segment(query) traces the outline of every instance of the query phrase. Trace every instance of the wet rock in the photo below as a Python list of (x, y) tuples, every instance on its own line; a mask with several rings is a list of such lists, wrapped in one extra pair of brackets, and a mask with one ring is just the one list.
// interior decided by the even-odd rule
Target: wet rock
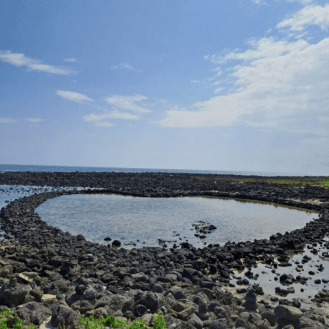
[(263, 288), (258, 285), (260, 284), (253, 284), (252, 287), (253, 292), (257, 295), (264, 295), (264, 293)]
[(86, 239), (82, 236), (84, 235), (77, 235), (77, 241), (86, 241)]
[(291, 284), (296, 281), (294, 277), (291, 274), (287, 275), (289, 274), (284, 274), (280, 276), (280, 282), (283, 282), (287, 284)]
[(295, 289), (292, 287), (287, 288), (287, 289), (279, 287), (276, 287), (275, 290), (276, 293), (282, 296), (285, 296), (291, 293), (295, 293)]
[(121, 246), (121, 242), (119, 240), (115, 240), (112, 242), (112, 246), (115, 247), (120, 247)]

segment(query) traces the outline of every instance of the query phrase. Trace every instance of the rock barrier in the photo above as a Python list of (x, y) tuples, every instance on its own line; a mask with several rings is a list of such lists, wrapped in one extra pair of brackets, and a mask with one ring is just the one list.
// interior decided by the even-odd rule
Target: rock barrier
[[(255, 296), (263, 292), (257, 284), (245, 289), (241, 299), (224, 290), (234, 270), (250, 269), (259, 261), (273, 267), (287, 263), (289, 253), (302, 251), (305, 244), (324, 243), (323, 237), (327, 234), (329, 225), (328, 190), (320, 187), (298, 187), (268, 184), (260, 182), (243, 184), (231, 180), (231, 176), (224, 179), (218, 175), (205, 175), (150, 173), (135, 174), (119, 173), (59, 173), (11, 172), (0, 174), (0, 184), (66, 187), (82, 187), (99, 188), (103, 190), (61, 191), (36, 194), (10, 202), (0, 213), (2, 229), (6, 232), (6, 239), (0, 247), (0, 308), (13, 307), (25, 322), (40, 326), (47, 316), (51, 317), (51, 324), (63, 328), (74, 328), (82, 315), (106, 316), (111, 315), (128, 320), (141, 318), (151, 323), (159, 310), (164, 316), (168, 329), (181, 328), (270, 328), (274, 326), (278, 328), (328, 328), (328, 319), (319, 304), (329, 301), (328, 292), (318, 293), (312, 313), (300, 308), (300, 304), (284, 301), (274, 308), (268, 303), (258, 303)], [(281, 234), (276, 232), (268, 239), (240, 242), (228, 242), (223, 246), (212, 244), (198, 250), (187, 242), (180, 243), (179, 248), (147, 247), (128, 250), (86, 241), (83, 235), (74, 236), (42, 221), (34, 211), (40, 204), (51, 198), (69, 194), (83, 194), (110, 193), (147, 197), (171, 197), (205, 195), (250, 199), (314, 210), (319, 213), (319, 218), (310, 222), (303, 228)], [(306, 282), (301, 276), (295, 278), (287, 276), (279, 278), (283, 283)]]

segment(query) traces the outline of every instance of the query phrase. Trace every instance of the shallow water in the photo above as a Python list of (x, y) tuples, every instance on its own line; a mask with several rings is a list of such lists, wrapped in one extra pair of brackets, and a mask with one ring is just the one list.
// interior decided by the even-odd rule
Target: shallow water
[[(159, 246), (159, 239), (170, 241), (167, 247), (187, 241), (198, 248), (210, 243), (223, 245), (229, 240), (238, 242), (243, 241), (268, 238), (273, 234), (277, 232), (283, 233), (300, 228), (313, 219), (318, 218), (318, 214), (289, 208), (251, 202), (243, 202), (230, 199), (195, 197), (167, 198), (147, 198), (106, 194), (91, 194), (89, 195), (66, 195), (48, 200), (34, 210), (39, 214), (41, 219), (52, 225), (76, 235), (81, 234), (89, 241), (100, 243), (106, 243), (103, 238), (119, 239), (122, 243), (124, 248), (131, 249), (135, 245), (126, 245), (133, 242), (137, 247), (150, 246)], [(204, 240), (193, 236), (196, 232), (192, 225), (201, 221), (215, 225), (217, 229), (208, 234)]]
[[(109, 235), (112, 239), (119, 239), (124, 243), (128, 241), (134, 241), (138, 247), (159, 245), (157, 238), (175, 240), (177, 244), (187, 239), (195, 246), (202, 247), (205, 243), (217, 243), (222, 245), (229, 240), (238, 242), (242, 241), (266, 238), (277, 232), (282, 233), (304, 227), (307, 222), (318, 217), (318, 213), (311, 213), (282, 206), (275, 206), (264, 203), (244, 202), (228, 199), (195, 197), (191, 198), (143, 198), (127, 196), (93, 194), (95, 195), (68, 195), (48, 200), (36, 209), (39, 216), (49, 224), (60, 228), (73, 234), (82, 234), (90, 241), (107, 244), (102, 240)], [(294, 298), (303, 299), (308, 299), (324, 288), (329, 289), (329, 284), (315, 284), (314, 280), (318, 279), (329, 278), (329, 259), (321, 257), (321, 251), (327, 251), (318, 245), (319, 255), (314, 255), (305, 246), (305, 252), (292, 257), (290, 262), (294, 265), (290, 267), (278, 267), (275, 274), (265, 265), (259, 264), (257, 268), (253, 268), (252, 272), (259, 275), (257, 280), (249, 280), (250, 284), (259, 283), (265, 294), (275, 295), (275, 287), (295, 287), (295, 293), (282, 297), (290, 300)], [(7, 205), (6, 200), (10, 201), (36, 193), (41, 193), (55, 190), (49, 187), (0, 185), (0, 208)], [(201, 220), (214, 225), (218, 228), (208, 235), (206, 239), (200, 240), (194, 236), (195, 231), (191, 225)], [(306, 285), (296, 284), (284, 286), (273, 278), (284, 273), (309, 277)], [(297, 262), (301, 263), (301, 259), (305, 254), (313, 258), (308, 263), (304, 264), (303, 271), (296, 273)], [(245, 278), (246, 270), (240, 273), (236, 272), (235, 276)], [(316, 267), (322, 263), (325, 269), (320, 272)], [(133, 248), (134, 246), (123, 245), (124, 248)], [(314, 271), (315, 275), (309, 275), (308, 271)], [(236, 284), (236, 279), (231, 279), (231, 283)], [(327, 236), (324, 240), (328, 241)]]
[(46, 186), (40, 187), (42, 186), (9, 185), (0, 185), (0, 209), (8, 205), (8, 203), (26, 196), (30, 196), (34, 194), (38, 194), (42, 193), (60, 191), (64, 191), (62, 190), (69, 191), (74, 189), (81, 190), (86, 188), (79, 187), (75, 188), (71, 187), (56, 187)]
[[(252, 268), (251, 272), (255, 275), (260, 275), (256, 280), (247, 278), (244, 274), (249, 270), (247, 269), (241, 272), (235, 271), (235, 277), (229, 282), (237, 286), (234, 288), (243, 287), (247, 287), (257, 282), (262, 287), (265, 294), (272, 295), (276, 295), (280, 298), (283, 298), (288, 300), (299, 299), (308, 299), (313, 298), (316, 293), (323, 289), (329, 289), (329, 283), (323, 283), (322, 279), (329, 279), (329, 257), (322, 257), (322, 252), (328, 252), (327, 248), (318, 244), (314, 245), (306, 245), (303, 253), (294, 254), (290, 259), (292, 266), (286, 267), (282, 267), (278, 266), (274, 273), (272, 272), (273, 268), (270, 265), (258, 264), (257, 268)], [(295, 278), (298, 276), (309, 278), (305, 284), (295, 283), (288, 285), (280, 283), (280, 276), (283, 274), (291, 274)], [(291, 287), (295, 288), (295, 293), (291, 293), (283, 297), (275, 292), (275, 287), (280, 287), (284, 289)], [(246, 279), (249, 281), (249, 285), (239, 285), (236, 283), (238, 278)], [(311, 258), (307, 263), (303, 264), (302, 260), (305, 255)], [(313, 254), (310, 250), (314, 248), (318, 250), (318, 254)], [(303, 267), (299, 272), (296, 269), (298, 265), (303, 265)], [(313, 282), (318, 279), (322, 282), (319, 284)], [(321, 263), (323, 267), (323, 270), (318, 270)], [(329, 241), (329, 237), (326, 237), (322, 240)], [(315, 274), (308, 274), (311, 270)], [(277, 277), (277, 282), (273, 279)]]

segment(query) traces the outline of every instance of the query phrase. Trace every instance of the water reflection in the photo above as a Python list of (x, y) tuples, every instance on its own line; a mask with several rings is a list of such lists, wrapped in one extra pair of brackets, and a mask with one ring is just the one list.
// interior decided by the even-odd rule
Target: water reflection
[[(36, 209), (39, 216), (49, 224), (76, 235), (83, 234), (90, 242), (105, 243), (104, 238), (118, 239), (122, 241), (123, 247), (128, 248), (147, 246), (159, 246), (158, 239), (169, 240), (168, 247), (187, 241), (198, 248), (210, 243), (224, 245), (228, 240), (237, 242), (258, 239), (264, 239), (277, 232), (283, 233), (296, 229), (300, 229), (313, 219), (318, 218), (318, 214), (285, 207), (280, 207), (261, 203), (236, 201), (231, 199), (195, 197), (167, 198), (146, 198), (108, 194), (92, 194), (88, 195), (68, 195), (48, 200)], [(206, 235), (206, 239), (201, 239), (195, 236), (196, 232), (192, 224), (200, 221), (214, 225), (217, 229)]]

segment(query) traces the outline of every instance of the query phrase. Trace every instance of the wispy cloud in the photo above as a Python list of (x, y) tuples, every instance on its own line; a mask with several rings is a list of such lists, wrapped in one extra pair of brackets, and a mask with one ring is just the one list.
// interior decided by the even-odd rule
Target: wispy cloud
[(265, 2), (264, 0), (250, 0), (254, 3), (257, 4), (261, 4)]
[(107, 120), (113, 119), (130, 120), (136, 120), (140, 119), (138, 115), (134, 115), (129, 113), (121, 112), (114, 110), (115, 111), (108, 112), (102, 113), (104, 114), (99, 114), (93, 113), (83, 116), (83, 120), (86, 122), (90, 122), (100, 127), (111, 127), (116, 125), (112, 123)]
[(284, 0), (287, 2), (298, 2), (304, 5), (306, 5), (314, 2), (314, 0)]
[[(287, 54), (297, 49), (301, 49), (307, 47), (308, 45), (307, 41), (303, 40), (299, 40), (295, 42), (289, 42), (286, 40), (281, 40), (277, 41), (272, 37), (265, 37), (258, 39), (251, 39), (246, 42), (251, 48), (241, 53), (235, 52), (230, 52), (224, 56), (212, 56), (210, 60), (214, 63), (223, 64), (230, 60), (239, 60), (248, 61), (255, 60), (263, 58), (276, 58), (279, 56)], [(218, 66), (216, 69), (221, 70)]]
[(15, 119), (8, 118), (4, 117), (0, 117), (0, 124), (11, 124), (17, 122), (17, 120)]
[[(313, 3), (313, 0), (284, 0), (287, 2), (298, 2), (305, 5), (308, 4)], [(265, 0), (251, 0), (253, 3), (258, 4), (266, 4), (269, 3)], [(279, 0), (275, 0), (277, 1)]]
[(110, 67), (111, 70), (129, 70), (141, 72), (143, 71), (134, 67), (128, 62), (123, 62), (121, 63)]
[[(205, 58), (219, 67), (231, 61), (239, 61), (238, 65), (233, 65), (225, 69), (227, 79), (233, 79), (232, 89), (221, 95), (213, 97), (206, 101), (197, 102), (188, 108), (172, 108), (165, 112), (164, 117), (157, 122), (160, 126), (178, 128), (207, 127), (239, 125), (244, 125), (264, 130), (273, 129), (281, 131), (328, 136), (329, 132), (327, 126), (329, 119), (329, 99), (326, 95), (329, 88), (329, 37), (324, 38), (317, 43), (311, 44), (302, 39), (292, 41), (282, 40), (271, 37), (249, 40), (247, 51), (233, 51), (221, 56), (209, 55)], [(284, 24), (279, 23), (278, 28), (284, 26), (306, 26), (306, 21), (315, 23), (321, 27), (325, 24), (325, 20), (319, 10), (314, 11), (313, 5), (302, 9), (293, 16), (295, 20)], [(308, 19), (296, 19), (299, 17), (313, 17)]]
[(322, 30), (327, 31), (329, 26), (329, 3), (324, 6), (317, 5), (307, 6), (302, 9), (290, 17), (277, 24), (277, 28), (288, 28), (292, 31), (303, 31), (306, 26), (313, 25), (319, 26)]
[(43, 121), (45, 121), (45, 119), (39, 118), (25, 118), (24, 120), (27, 122), (35, 124), (37, 124)]
[(76, 58), (67, 58), (65, 59), (64, 60), (64, 61), (73, 63), (78, 61), (77, 60)]
[(125, 69), (129, 69), (131, 70), (134, 68), (128, 63), (120, 63), (120, 64), (110, 67), (113, 70)]
[[(138, 120), (141, 113), (147, 113), (151, 111), (146, 108), (136, 105), (136, 101), (137, 102), (145, 101), (147, 99), (145, 96), (137, 94), (137, 95), (130, 96), (112, 95), (104, 100), (113, 107), (112, 111), (105, 110), (102, 114), (93, 113), (83, 116), (83, 120), (86, 122), (89, 122), (99, 127), (112, 127), (116, 125), (108, 120)], [(136, 113), (132, 114), (124, 111), (131, 111)]]
[(109, 118), (108, 114), (96, 115), (98, 114), (93, 113), (83, 116), (83, 120), (86, 122), (92, 123), (96, 126), (101, 127), (111, 127), (115, 126), (115, 124), (108, 121), (107, 121)]
[(59, 96), (67, 100), (79, 103), (90, 102), (91, 102), (94, 100), (85, 95), (77, 92), (69, 91), (57, 90), (56, 93)]
[(29, 58), (24, 55), (25, 54), (19, 53), (13, 53), (10, 51), (0, 51), (0, 61), (2, 60), (3, 61), (18, 67), (25, 66), (30, 70), (60, 75), (69, 75), (73, 73), (72, 69), (58, 67), (53, 65), (43, 64), (42, 61)]
[(114, 110), (109, 113), (109, 118), (114, 119), (131, 120), (137, 120), (139, 119), (139, 115), (127, 113), (125, 112), (119, 112), (118, 110)]
[(105, 99), (106, 102), (111, 105), (116, 109), (121, 110), (125, 110), (143, 113), (149, 113), (150, 111), (149, 109), (137, 105), (136, 102), (141, 102), (146, 100), (147, 98), (146, 97), (142, 95), (136, 94), (137, 95), (130, 96), (112, 95), (112, 96)]

